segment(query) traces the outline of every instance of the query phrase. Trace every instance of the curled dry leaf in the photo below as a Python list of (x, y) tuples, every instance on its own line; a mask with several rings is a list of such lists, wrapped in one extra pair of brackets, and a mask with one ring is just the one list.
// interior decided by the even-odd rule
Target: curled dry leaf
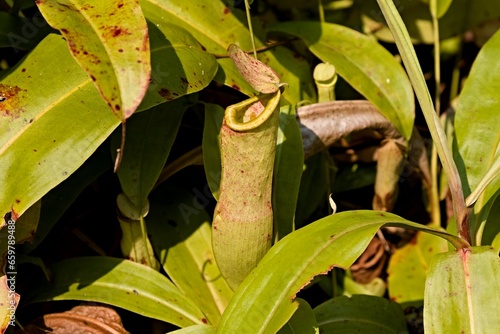
[(264, 94), (269, 94), (274, 93), (280, 88), (280, 79), (274, 70), (265, 64), (247, 54), (237, 46), (232, 43), (228, 48), (229, 55), (235, 64), (241, 74), (250, 85), (257, 91)]
[(77, 306), (67, 312), (59, 313), (47, 314), (25, 327), (23, 333), (37, 334), (46, 333), (64, 334), (69, 333), (109, 334), (129, 334), (129, 332), (124, 328), (120, 317), (116, 311), (109, 307), (94, 303), (88, 303), (88, 304)]
[(303, 139), (305, 158), (309, 157), (322, 150), (327, 148), (340, 139), (356, 131), (367, 129), (372, 129), (378, 132), (385, 138), (390, 138), (395, 140), (404, 145), (405, 142), (402, 136), (388, 119), (383, 116), (371, 102), (361, 100), (359, 101), (335, 101), (313, 104), (301, 107), (297, 109), (297, 115)]

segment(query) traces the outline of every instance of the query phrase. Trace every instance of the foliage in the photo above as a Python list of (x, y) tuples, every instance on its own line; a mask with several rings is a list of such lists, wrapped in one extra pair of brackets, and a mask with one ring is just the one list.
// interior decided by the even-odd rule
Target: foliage
[[(97, 302), (117, 307), (123, 315), (171, 324), (165, 331), (180, 333), (327, 333), (341, 330), (374, 333), (424, 332), (429, 333), (498, 333), (500, 326), (496, 312), (500, 305), (499, 213), (500, 197), (499, 65), (500, 33), (496, 32), (500, 8), (496, 2), (461, 0), (400, 1), (380, 0), (376, 2), (325, 0), (310, 2), (294, 0), (239, 1), (115, 0), (100, 2), (56, 0), (0, 1), (0, 74), (0, 248), (4, 270), (0, 292), (1, 333), (50, 313), (36, 310), (37, 305), (56, 306), (63, 300)], [(468, 73), (457, 68), (465, 60), (463, 33), (473, 28), (480, 49)], [(434, 84), (427, 81), (426, 48), (418, 43), (434, 45)], [(409, 312), (423, 306), (424, 325), (416, 328)], [(441, 64), (453, 64), (450, 80), (441, 78)], [(83, 216), (85, 233), (68, 220)], [(86, 193), (91, 192), (100, 198), (81, 204)], [(57, 238), (65, 239), (63, 252), (55, 252)], [(454, 208), (442, 215), (440, 199)], [(362, 278), (356, 268), (369, 267), (369, 277)], [(440, 106), (452, 106), (442, 114), (449, 123), (443, 127)], [(440, 52), (452, 40), (461, 46)], [(468, 9), (468, 22), (457, 24)], [(70, 246), (75, 235), (81, 248)], [(407, 194), (400, 189), (423, 189)], [(364, 255), (378, 260), (362, 262)], [(92, 208), (102, 198), (102, 208)]]

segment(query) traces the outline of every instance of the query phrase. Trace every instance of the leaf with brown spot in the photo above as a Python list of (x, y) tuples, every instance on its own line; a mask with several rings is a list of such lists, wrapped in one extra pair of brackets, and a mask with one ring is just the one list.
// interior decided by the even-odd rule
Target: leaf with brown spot
[(147, 24), (138, 2), (130, 0), (95, 1), (89, 4), (81, 0), (47, 0), (37, 2), (38, 7), (49, 24), (60, 31), (65, 38), (73, 56), (93, 80), (99, 91), (110, 107), (120, 120), (126, 119), (133, 114), (141, 102), (147, 90), (151, 73), (149, 40)]
[[(390, 213), (380, 213), (375, 211), (361, 210), (343, 212), (328, 216), (299, 229), (291, 233), (275, 244), (241, 284), (235, 292), (218, 325), (219, 333), (238, 333), (245, 332), (274, 333), (287, 322), (297, 307), (293, 299), (300, 290), (317, 275), (325, 274), (334, 267), (349, 268), (365, 249), (379, 228), (383, 226), (393, 226), (404, 227), (423, 231), (443, 237), (457, 246), (463, 246), (461, 239), (439, 230), (412, 222)], [(245, 305), (259, 305), (258, 313), (249, 312)], [(436, 316), (451, 313), (434, 312)], [(440, 333), (455, 333), (456, 331), (444, 331)], [(307, 245), (307, 247), (297, 247), (297, 245)], [(247, 322), (250, 317), (252, 322)]]
[[(430, 265), (425, 288), (424, 305), (425, 333), (497, 333), (500, 328), (500, 318), (497, 313), (500, 308), (500, 300), (498, 291), (500, 290), (500, 259), (497, 252), (491, 247), (472, 247), (472, 248), (438, 254), (433, 259)], [(444, 314), (449, 315), (443, 318)]]
[(250, 85), (257, 91), (264, 94), (268, 94), (275, 93), (279, 88), (280, 79), (274, 70), (262, 62), (252, 57), (239, 48), (236, 44), (231, 44), (228, 48), (229, 55), (235, 64), (241, 74)]

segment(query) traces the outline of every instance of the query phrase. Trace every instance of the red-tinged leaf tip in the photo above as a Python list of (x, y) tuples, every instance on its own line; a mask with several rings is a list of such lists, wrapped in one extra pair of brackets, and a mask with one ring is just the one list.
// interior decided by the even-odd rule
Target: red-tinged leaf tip
[(237, 46), (232, 43), (228, 48), (229, 55), (235, 64), (241, 74), (250, 85), (257, 91), (264, 94), (269, 94), (274, 93), (280, 88), (280, 79), (274, 70), (267, 65), (247, 54)]

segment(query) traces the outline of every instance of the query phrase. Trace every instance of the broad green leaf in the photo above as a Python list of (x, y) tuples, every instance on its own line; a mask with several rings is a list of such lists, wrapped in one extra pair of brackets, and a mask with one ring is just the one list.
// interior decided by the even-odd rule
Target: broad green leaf
[(424, 231), (441, 236), (452, 242), (457, 246), (465, 246), (462, 240), (439, 230), (411, 222), (393, 214), (373, 211), (349, 211), (328, 216), (304, 227), (288, 235), (273, 246), (259, 264), (240, 285), (223, 315), (218, 327), (218, 333), (273, 333), (287, 322), (297, 307), (293, 300), (298, 292), (308, 284), (316, 275), (325, 274), (334, 267), (347, 268), (361, 255), (378, 229), (383, 226), (396, 226), (410, 228)]
[(181, 329), (174, 331), (168, 333), (172, 334), (215, 334), (216, 332), (216, 328), (212, 326), (208, 325), (194, 325), (196, 326), (191, 326)]
[[(117, 173), (123, 192), (138, 210), (144, 207), (148, 196), (159, 176), (166, 162), (177, 133), (184, 112), (191, 103), (188, 98), (180, 98), (167, 105), (163, 104), (133, 116), (127, 122), (125, 145), (122, 161)], [(116, 157), (116, 148), (120, 147), (121, 133), (115, 132), (111, 140), (111, 145), (113, 161)]]
[(52, 300), (79, 300), (100, 302), (123, 308), (144, 316), (164, 321), (182, 327), (205, 323), (207, 320), (196, 304), (178, 289), (165, 276), (146, 266), (127, 260), (108, 257), (83, 257), (66, 260), (52, 265), (53, 284), (43, 284), (27, 292), (27, 302), (31, 303)]
[(499, 293), (500, 289), (500, 259), (494, 249), (489, 247), (474, 247), (470, 248), (436, 255), (431, 263), (425, 289), (424, 308), (425, 334), (442, 333), (497, 333), (500, 328), (500, 319), (497, 315), (500, 305)]
[(51, 30), (50, 28), (41, 16), (35, 16), (31, 19), (25, 18), (21, 18), (5, 12), (0, 12), (0, 47), (11, 47), (17, 50), (26, 50), (31, 49), (37, 45)]
[(142, 104), (139, 108), (143, 110), (160, 103), (160, 101), (150, 102), (149, 97), (161, 98), (161, 102), (166, 101), (170, 101), (185, 95), (199, 91), (207, 86), (212, 80), (217, 72), (218, 66), (214, 56), (204, 51), (202, 46), (197, 41), (187, 30), (177, 25), (164, 22), (148, 25), (151, 48), (152, 69), (151, 82), (149, 86), (148, 91)]
[(49, 24), (60, 31), (65, 38), (73, 56), (94, 82), (102, 96), (115, 115), (121, 120), (129, 118), (135, 111), (141, 102), (147, 90), (151, 74), (150, 49), (147, 24), (138, 2), (131, 0), (115, 0), (101, 1), (89, 3), (82, 0), (37, 0), (37, 5)]
[(403, 247), (396, 250), (391, 257), (387, 271), (388, 275), (388, 290), (390, 299), (396, 302), (401, 303), (415, 301), (420, 301), (424, 299), (424, 292), (425, 282), (429, 265), (433, 256), (439, 253), (448, 251), (448, 243), (444, 240), (426, 233), (418, 232), (415, 238), (409, 243)]
[(470, 240), (465, 202), (460, 177), (448, 143), (447, 137), (435, 111), (432, 98), (430, 94), (421, 68), (407, 30), (395, 5), (392, 1), (386, 0), (377, 0), (384, 16), (395, 37), (396, 44), (400, 53), (407, 72), (420, 105), (440, 159), (448, 180), (453, 204), (453, 209), (459, 235), (466, 240)]
[[(491, 207), (500, 187), (500, 133), (498, 125), (500, 121), (500, 114), (498, 110), (500, 103), (497, 92), (500, 88), (500, 83), (496, 74), (500, 72), (500, 66), (495, 58), (500, 51), (500, 32), (497, 32), (483, 47), (475, 60), (468, 78), (460, 95), (456, 106), (455, 125), (455, 139), (453, 147), (453, 151), (464, 189), (465, 195), (468, 195), (467, 204), (472, 204), (473, 200), (477, 200), (474, 206), (474, 213), (471, 219), (471, 230), (483, 229)], [(477, 236), (476, 242), (480, 244), (481, 232)]]
[[(141, 0), (140, 3), (146, 17), (156, 24), (167, 22), (179, 25), (188, 29), (208, 52), (223, 56), (227, 55), (227, 49), (230, 44), (235, 44), (245, 51), (250, 51), (252, 47), (249, 31), (246, 26), (246, 21), (245, 13), (238, 9), (226, 7), (222, 1), (191, 0), (193, 1), (175, 0), (166, 1), (158, 0)], [(279, 46), (265, 52), (259, 52), (258, 58), (274, 70), (283, 83), (288, 83), (289, 87), (285, 91), (283, 97), (292, 105), (302, 100), (314, 101), (316, 97), (314, 89), (310, 67), (307, 62), (299, 57), (287, 48)], [(218, 59), (220, 69), (215, 79), (250, 96), (256, 93), (239, 73), (231, 60), (227, 58)], [(266, 36), (261, 24), (256, 19), (253, 23), (253, 30), (256, 37), (256, 48), (265, 46)]]
[(219, 190), (221, 174), (220, 134), (220, 131), (224, 116), (224, 109), (218, 105), (212, 104), (205, 104), (205, 120), (204, 125), (202, 146), (203, 152), (203, 160), (207, 183), (215, 199), (218, 200), (219, 196)]
[(352, 29), (339, 25), (330, 23), (310, 22), (303, 21), (301, 22), (286, 22), (273, 25), (271, 30), (287, 33), (301, 38), (315, 55), (323, 61), (333, 64), (339, 74), (351, 85), (375, 105), (385, 117), (389, 119), (404, 137), (408, 141), (412, 132), (414, 117), (414, 105), (412, 89), (409, 81), (401, 65), (396, 61), (392, 55), (374, 40)]
[(288, 322), (278, 331), (278, 334), (293, 334), (297, 333), (304, 334), (319, 334), (318, 324), (314, 313), (310, 305), (303, 299), (298, 298), (295, 300), (299, 303), (299, 307)]
[(295, 112), (293, 107), (287, 106), (280, 109), (280, 122), (278, 131), (273, 180), (273, 202), (274, 230), (275, 240), (278, 240), (290, 233), (295, 229), (295, 216), (304, 162), (304, 153), (301, 133), (297, 121)]
[[(440, 34), (440, 39), (443, 40), (459, 35), (483, 22), (497, 18), (500, 14), (500, 2), (488, 0), (453, 0), (448, 9), (439, 20)], [(393, 2), (397, 7), (406, 25), (412, 40), (416, 43), (434, 44), (432, 18), (429, 8), (429, 1), (398, 0)], [(375, 1), (355, 1), (355, 10), (361, 11), (364, 31), (371, 31), (377, 38), (386, 42), (394, 43), (394, 37), (387, 25), (382, 14)], [(440, 14), (446, 9), (445, 7), (450, 0), (437, 0), (439, 3), (439, 9), (437, 13)]]
[(205, 315), (208, 323), (216, 326), (233, 293), (221, 275), (214, 258), (211, 237), (211, 229), (208, 223), (210, 218), (204, 208), (208, 203), (209, 191), (194, 190), (195, 197), (188, 192), (177, 189), (160, 189), (152, 195), (150, 212), (146, 219), (153, 246), (164, 269), (177, 287), (193, 300)]
[(314, 311), (321, 332), (328, 333), (347, 333), (394, 334), (407, 333), (407, 329), (403, 311), (399, 304), (381, 297), (362, 295), (355, 295), (350, 298), (343, 296), (332, 299), (316, 307)]
[[(5, 99), (0, 104), (0, 181), (2, 188), (0, 195), (0, 216), (12, 210), (19, 215), (51, 189), (69, 176), (88, 158), (119, 124), (119, 120), (110, 113), (106, 112), (108, 108), (88, 76), (78, 65), (68, 51), (66, 44), (60, 36), (50, 34), (26, 58), (4, 75), (0, 82), (0, 91)], [(218, 66), (214, 57), (201, 50), (197, 44), (186, 44), (190, 35), (181, 28), (164, 24), (160, 30), (153, 25), (149, 30), (152, 48), (153, 82), (139, 109), (144, 110), (153, 106), (202, 89), (210, 83)], [(58, 71), (52, 71), (56, 64)], [(176, 41), (173, 46), (170, 41)]]

